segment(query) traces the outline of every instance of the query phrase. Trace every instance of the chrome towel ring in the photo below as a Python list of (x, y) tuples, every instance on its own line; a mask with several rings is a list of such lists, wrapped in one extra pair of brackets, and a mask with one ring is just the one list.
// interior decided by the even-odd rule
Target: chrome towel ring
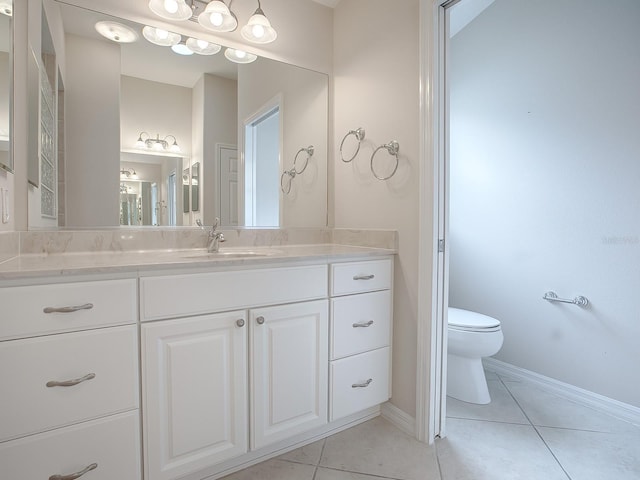
[[(379, 146), (373, 153), (371, 157), (370, 167), (373, 174), (377, 179), (382, 180), (387, 180), (391, 178), (396, 172), (398, 167), (399, 161), (398, 155), (399, 149), (399, 143), (393, 139), (392, 141), (386, 144)], [(387, 150), (388, 154), (395, 157), (395, 165), (391, 173), (387, 176), (382, 176), (377, 173), (374, 167), (374, 159), (377, 153), (383, 148)]]
[[(350, 130), (343, 138), (340, 145), (340, 156), (342, 161), (346, 163), (351, 162), (357, 155), (360, 149), (361, 143), (365, 136), (365, 130), (361, 127), (355, 130)], [(354, 154), (350, 158), (344, 159), (343, 146), (347, 138), (352, 135), (354, 135), (358, 142), (356, 150)]]
[[(298, 175), (302, 174), (307, 168), (310, 157), (313, 156), (315, 150), (313, 145), (301, 148), (296, 154), (294, 159), (293, 166), (290, 170), (285, 170), (281, 176), (281, 189), (284, 194), (289, 194), (291, 190), (292, 180)], [(303, 151), (307, 154), (305, 158), (304, 163), (299, 165), (299, 156)]]

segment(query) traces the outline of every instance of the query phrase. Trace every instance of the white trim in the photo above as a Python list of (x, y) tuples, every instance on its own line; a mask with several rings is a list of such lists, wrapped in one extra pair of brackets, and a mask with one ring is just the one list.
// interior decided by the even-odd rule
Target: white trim
[(415, 418), (405, 412), (389, 402), (387, 402), (381, 405), (381, 415), (396, 427), (411, 436), (416, 436), (416, 422)]
[(640, 408), (601, 395), (539, 374), (492, 358), (485, 358), (483, 361), (488, 370), (501, 374), (507, 375), (514, 378), (524, 380), (539, 386), (545, 390), (567, 399), (598, 410), (605, 413), (640, 426)]
[(442, 6), (450, 0), (420, 0), (420, 155), (424, 167), (420, 169), (419, 228), (420, 245), (418, 289), (419, 293), (417, 326), (416, 439), (432, 444), (437, 436), (444, 436), (446, 396), (446, 332), (444, 328), (443, 305), (446, 305), (446, 288), (442, 271), (446, 268), (446, 256), (438, 253), (438, 238), (444, 237), (443, 206), (441, 201), (442, 189), (440, 185), (443, 177), (442, 166), (440, 124), (441, 118), (440, 69), (440, 46)]

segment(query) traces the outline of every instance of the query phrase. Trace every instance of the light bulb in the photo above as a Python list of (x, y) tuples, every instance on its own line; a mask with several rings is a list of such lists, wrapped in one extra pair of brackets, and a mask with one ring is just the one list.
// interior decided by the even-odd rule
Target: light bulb
[(168, 38), (169, 34), (169, 32), (165, 30), (157, 28), (156, 31), (156, 35), (159, 40), (165, 40)]
[(265, 35), (265, 30), (263, 26), (258, 24), (257, 25), (253, 25), (252, 30), (253, 36), (257, 38), (261, 38)]
[(246, 56), (246, 52), (245, 52), (241, 50), (236, 50), (235, 54), (238, 59), (244, 59)]
[(157, 142), (154, 142), (153, 148), (156, 150), (162, 150), (163, 148), (162, 144), (160, 142), (156, 141)]
[(196, 42), (199, 48), (204, 50), (205, 49), (209, 46), (209, 42), (199, 39)]
[(167, 12), (171, 14), (175, 14), (178, 10), (178, 4), (176, 0), (164, 0), (164, 7)]
[(221, 26), (223, 22), (223, 18), (222, 14), (216, 12), (211, 15), (211, 22), (213, 25), (217, 27)]

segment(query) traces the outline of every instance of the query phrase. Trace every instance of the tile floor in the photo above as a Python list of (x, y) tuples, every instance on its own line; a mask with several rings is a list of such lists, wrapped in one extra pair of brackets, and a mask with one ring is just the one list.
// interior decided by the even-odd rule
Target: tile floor
[(492, 399), (489, 405), (473, 405), (448, 398), (447, 437), (430, 446), (418, 442), (379, 417), (325, 439), (226, 477), (224, 480), (496, 480), (640, 480), (640, 427), (625, 422), (544, 391), (529, 383), (488, 372), (487, 376)]

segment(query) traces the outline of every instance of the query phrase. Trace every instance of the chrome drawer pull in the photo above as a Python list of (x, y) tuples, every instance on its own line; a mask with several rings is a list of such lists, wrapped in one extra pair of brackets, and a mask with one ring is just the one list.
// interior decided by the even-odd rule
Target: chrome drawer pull
[(374, 279), (375, 275), (373, 274), (364, 275), (360, 274), (362, 275), (355, 275), (353, 278), (353, 280), (369, 280)]
[(72, 313), (81, 310), (88, 310), (93, 308), (94, 306), (91, 302), (86, 304), (77, 306), (61, 307), (47, 307), (43, 309), (43, 312), (47, 314), (52, 313)]
[(263, 316), (259, 316), (256, 318), (256, 322), (260, 325), (263, 325), (265, 322), (265, 318)]
[(82, 476), (90, 471), (94, 470), (98, 467), (98, 463), (93, 463), (81, 471), (72, 474), (64, 475), (57, 474), (49, 477), (49, 480), (74, 480)]
[(366, 328), (371, 326), (375, 323), (373, 322), (375, 321), (371, 320), (367, 322), (354, 323), (352, 326), (354, 328)]
[(352, 384), (352, 388), (365, 388), (369, 386), (372, 383), (373, 379), (369, 378), (366, 382), (357, 384)]
[(86, 381), (94, 379), (97, 375), (94, 373), (90, 373), (80, 378), (71, 380), (63, 381), (50, 381), (46, 383), (46, 387), (69, 387), (74, 386)]

